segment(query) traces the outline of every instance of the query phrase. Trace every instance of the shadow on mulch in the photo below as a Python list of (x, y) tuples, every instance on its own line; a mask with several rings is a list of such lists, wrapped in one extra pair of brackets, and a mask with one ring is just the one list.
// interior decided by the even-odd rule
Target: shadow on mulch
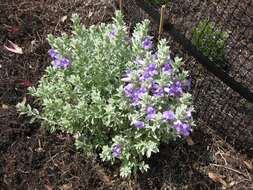
[[(24, 49), (24, 55), (14, 55), (0, 48), (0, 151), (0, 188), (5, 190), (12, 189), (61, 189), (65, 190), (76, 189), (149, 189), (220, 189), (222, 184), (215, 182), (208, 177), (208, 173), (212, 172), (221, 175), (223, 180), (229, 184), (233, 183), (229, 189), (252, 189), (252, 174), (243, 161), (250, 162), (247, 157), (238, 153), (214, 133), (206, 128), (198, 129), (194, 132), (192, 138), (195, 144), (191, 147), (184, 141), (173, 142), (167, 145), (162, 145), (159, 154), (153, 155), (149, 161), (151, 169), (146, 174), (138, 174), (134, 180), (126, 181), (116, 176), (118, 169), (111, 170), (107, 167), (101, 167), (107, 165), (93, 158), (84, 157), (81, 153), (75, 151), (72, 137), (66, 134), (50, 134), (40, 127), (40, 123), (30, 124), (27, 118), (20, 117), (16, 111), (15, 105), (22, 100), (26, 93), (25, 88), (18, 87), (15, 83), (16, 79), (30, 80), (35, 86), (49, 63), (49, 59), (47, 53), (49, 46), (45, 39), (48, 33), (58, 34), (62, 31), (69, 31), (69, 17), (73, 11), (83, 15), (84, 23), (88, 25), (110, 21), (113, 12), (113, 8), (108, 0), (107, 4), (101, 0), (96, 3), (80, 0), (31, 1), (23, 0), (3, 0), (0, 4), (0, 29), (0, 42), (2, 46), (9, 39)], [(67, 19), (64, 23), (60, 21), (62, 17), (68, 15)], [(26, 101), (31, 102), (30, 97)], [(89, 19), (88, 15), (92, 15)]]

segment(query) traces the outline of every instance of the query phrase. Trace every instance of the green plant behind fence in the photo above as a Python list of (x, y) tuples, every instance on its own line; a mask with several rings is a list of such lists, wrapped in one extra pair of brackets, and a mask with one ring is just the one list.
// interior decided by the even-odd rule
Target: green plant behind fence
[(223, 64), (226, 60), (225, 53), (226, 55), (225, 47), (225, 43), (228, 37), (228, 33), (224, 31), (222, 31), (222, 28), (220, 24), (217, 25), (207, 20), (204, 20), (199, 22), (193, 30), (192, 33), (192, 43), (206, 56), (212, 61), (217, 62), (222, 67), (227, 66)]

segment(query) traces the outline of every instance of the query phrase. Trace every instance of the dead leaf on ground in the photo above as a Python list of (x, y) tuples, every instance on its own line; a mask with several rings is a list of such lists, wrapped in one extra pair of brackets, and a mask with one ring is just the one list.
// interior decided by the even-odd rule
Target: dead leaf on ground
[(22, 48), (21, 48), (16, 44), (8, 40), (9, 46), (9, 47), (5, 45), (4, 46), (5, 49), (13, 53), (19, 54), (23, 54), (23, 52)]
[(20, 85), (26, 88), (33, 86), (32, 82), (31, 82), (28, 80), (18, 79), (13, 82), (17, 85)]

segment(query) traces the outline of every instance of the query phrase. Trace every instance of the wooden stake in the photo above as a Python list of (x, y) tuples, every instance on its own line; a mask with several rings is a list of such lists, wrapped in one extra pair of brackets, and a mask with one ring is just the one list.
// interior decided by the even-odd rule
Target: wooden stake
[(123, 0), (119, 0), (119, 6), (121, 13), (123, 11), (122, 8)]
[(160, 18), (159, 33), (158, 40), (160, 40), (162, 32), (163, 32), (164, 17), (165, 7), (165, 5), (162, 5), (160, 12)]

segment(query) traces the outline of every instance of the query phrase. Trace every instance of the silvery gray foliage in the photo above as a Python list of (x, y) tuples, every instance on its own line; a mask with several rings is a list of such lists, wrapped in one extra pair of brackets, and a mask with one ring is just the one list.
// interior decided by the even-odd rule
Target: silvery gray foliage
[(179, 58), (171, 59), (170, 50), (165, 40), (159, 41), (157, 53), (152, 51), (152, 37), (148, 36), (149, 21), (146, 20), (136, 25), (134, 32), (130, 38), (127, 32), (127, 28), (119, 11), (111, 24), (102, 24), (88, 28), (82, 25), (78, 16), (73, 14), (73, 35), (63, 34), (60, 38), (49, 35), (48, 40), (52, 48), (49, 53), (52, 58), (52, 64), (46, 69), (46, 73), (41, 79), (38, 86), (29, 89), (30, 94), (36, 97), (42, 108), (40, 112), (29, 105), (19, 104), (19, 109), (22, 114), (27, 114), (35, 119), (39, 119), (51, 132), (58, 130), (72, 134), (76, 139), (76, 147), (88, 154), (99, 150), (102, 161), (110, 161), (113, 165), (116, 160), (121, 160), (120, 176), (126, 177), (138, 171), (146, 171), (150, 167), (145, 163), (145, 159), (158, 152), (160, 143), (166, 143), (179, 137), (185, 137), (189, 135), (194, 125), (191, 114), (193, 110), (191, 95), (187, 92), (188, 84), (188, 72), (182, 69), (183, 61)]

